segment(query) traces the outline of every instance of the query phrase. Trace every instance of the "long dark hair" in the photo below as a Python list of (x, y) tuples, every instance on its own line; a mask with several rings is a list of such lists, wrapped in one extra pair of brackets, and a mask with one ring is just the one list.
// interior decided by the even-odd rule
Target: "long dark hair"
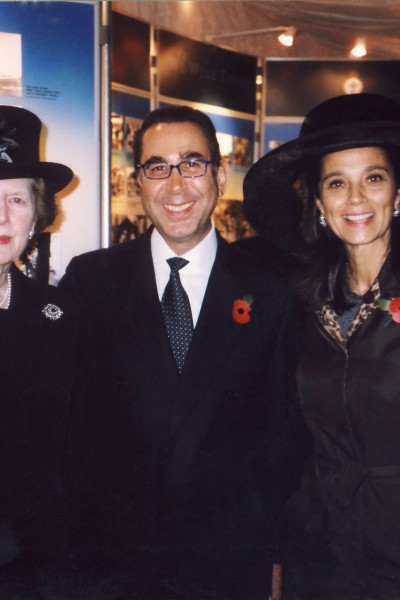
[[(317, 308), (328, 302), (336, 311), (341, 312), (347, 305), (343, 290), (347, 258), (343, 242), (327, 227), (323, 228), (318, 222), (319, 214), (315, 201), (319, 184), (322, 155), (312, 163), (303, 164), (296, 184), (299, 192), (303, 194), (303, 204), (304, 208), (301, 226), (302, 234), (302, 241), (296, 252), (300, 267), (296, 283), (298, 293), (305, 306), (311, 309)], [(395, 276), (400, 285), (400, 217), (391, 221), (391, 247), (392, 263)], [(397, 188), (400, 188), (400, 149), (392, 146), (379, 146), (385, 153), (393, 169)]]

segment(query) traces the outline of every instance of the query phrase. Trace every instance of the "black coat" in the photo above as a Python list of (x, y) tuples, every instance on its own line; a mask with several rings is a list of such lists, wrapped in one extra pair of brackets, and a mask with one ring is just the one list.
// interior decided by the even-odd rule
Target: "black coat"
[[(0, 390), (0, 564), (0, 584), (12, 573), (18, 579), (30, 569), (45, 567), (65, 559), (70, 539), (70, 475), (73, 470), (73, 461), (77, 461), (79, 430), (89, 389), (90, 373), (90, 358), (84, 329), (80, 324), (75, 305), (54, 287), (40, 285), (24, 276), (17, 268), (12, 267), (12, 295), (9, 310), (0, 312)], [(11, 598), (19, 598), (18, 593), (11, 590)]]
[(299, 390), (305, 419), (313, 437), (315, 447), (314, 458), (304, 477), (302, 486), (290, 501), (287, 508), (294, 537), (293, 573), (297, 579), (292, 585), (303, 598), (331, 598), (335, 600), (366, 598), (389, 600), (400, 598), (400, 390), (400, 326), (396, 303), (389, 310), (390, 300), (396, 299), (400, 306), (400, 286), (393, 274), (389, 257), (361, 307), (345, 342), (342, 336), (335, 312), (330, 308), (309, 316), (305, 326), (303, 348), (298, 375)]
[[(91, 442), (92, 471), (95, 475), (94, 501), (89, 513), (88, 537), (94, 544), (89, 557), (102, 557), (109, 566), (112, 556), (120, 566), (127, 559), (133, 580), (130, 590), (164, 587), (184, 594), (184, 598), (237, 598), (254, 600), (267, 597), (273, 533), (282, 500), (292, 487), (302, 450), (299, 433), (293, 434), (297, 417), (294, 377), (297, 337), (296, 315), (290, 293), (256, 262), (219, 239), (217, 255), (183, 372), (179, 376), (171, 351), (158, 298), (150, 247), (149, 232), (140, 239), (73, 259), (60, 286), (78, 295), (92, 323), (96, 346), (98, 394), (88, 429)], [(253, 298), (250, 323), (237, 324), (231, 314), (234, 301), (250, 294)]]

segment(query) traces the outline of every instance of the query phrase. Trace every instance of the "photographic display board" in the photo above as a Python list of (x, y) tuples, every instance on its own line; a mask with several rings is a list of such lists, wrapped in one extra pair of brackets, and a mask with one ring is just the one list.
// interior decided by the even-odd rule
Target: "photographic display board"
[(111, 54), (112, 74), (112, 78), (115, 83), (146, 91), (150, 91), (150, 73), (149, 66), (150, 44), (150, 26), (147, 24), (113, 11), (112, 16)]
[(141, 201), (137, 193), (133, 175), (133, 150), (132, 146), (134, 133), (140, 126), (143, 119), (150, 109), (149, 99), (131, 94), (120, 92), (113, 90), (112, 95), (112, 105), (113, 111), (111, 117), (112, 144), (111, 169), (111, 244), (119, 243), (134, 239), (143, 233), (147, 228), (149, 224), (142, 207)]
[(266, 60), (267, 88), (264, 133), (264, 154), (277, 146), (298, 136), (305, 115), (316, 105), (330, 98), (338, 95), (364, 92), (384, 94), (400, 101), (400, 61), (375, 61), (333, 60), (329, 61), (309, 60)]
[[(242, 188), (244, 176), (251, 164), (254, 152), (256, 59), (199, 42), (161, 30), (157, 32), (158, 52), (153, 63), (157, 65), (158, 95), (155, 102), (161, 106), (173, 104), (187, 104), (208, 114), (215, 125), (222, 155), (231, 167), (227, 190), (219, 202), (213, 218), (223, 236), (231, 242), (253, 232), (244, 218), (242, 210), (243, 192)], [(113, 45), (112, 60), (117, 67), (113, 68), (112, 99), (111, 236), (111, 243), (123, 242), (141, 235), (149, 225), (134, 185), (133, 170), (132, 136), (150, 109), (149, 81), (143, 72), (150, 73), (150, 62), (145, 52), (150, 52), (150, 27), (129, 17), (113, 12), (113, 40), (119, 40)]]
[(255, 86), (257, 67), (257, 59), (252, 57), (186, 38), (160, 29), (159, 36), (159, 64), (160, 94), (162, 95), (193, 102), (199, 102), (255, 115)]
[(99, 175), (99, 140), (98, 129), (99, 113), (97, 35), (99, 25), (98, 2), (28, 1), (24, 2), (0, 2), (0, 103), (21, 106), (34, 112), (43, 121), (41, 159), (66, 164), (74, 171), (75, 177), (67, 189), (58, 195), (59, 216), (51, 229), (51, 250), (50, 283), (57, 283), (73, 255), (98, 247), (100, 230)]
[(371, 61), (365, 60), (359, 61), (345, 60), (319, 61), (309, 60), (305, 61), (295, 60), (266, 60), (267, 88), (266, 117), (304, 117), (314, 106), (327, 99), (338, 95), (363, 92), (383, 94), (400, 99), (400, 61)]

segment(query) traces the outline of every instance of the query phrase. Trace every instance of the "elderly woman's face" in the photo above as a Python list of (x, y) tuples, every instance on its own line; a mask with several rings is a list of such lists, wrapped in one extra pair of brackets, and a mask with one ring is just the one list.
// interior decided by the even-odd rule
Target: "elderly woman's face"
[(318, 208), (325, 216), (328, 226), (347, 246), (372, 245), (371, 248), (379, 244), (383, 248), (387, 248), (390, 242), (390, 226), (393, 216), (393, 209), (400, 201), (400, 192), (397, 188), (392, 166), (383, 149), (376, 147), (365, 147), (340, 151), (329, 154), (322, 159), (319, 189), (319, 196), (316, 200)]
[(31, 179), (9, 179), (7, 180), (0, 180), (0, 266), (9, 264), (21, 255), (27, 244), (29, 237), (29, 233), (35, 222), (35, 210)]

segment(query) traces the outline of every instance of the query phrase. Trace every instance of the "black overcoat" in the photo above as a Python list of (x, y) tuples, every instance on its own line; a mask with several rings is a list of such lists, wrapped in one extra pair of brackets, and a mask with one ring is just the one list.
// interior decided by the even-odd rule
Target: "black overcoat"
[[(88, 509), (88, 539), (96, 540), (89, 557), (102, 556), (108, 566), (112, 555), (120, 565), (131, 556), (129, 571), (136, 580), (136, 589), (148, 589), (162, 585), (189, 598), (237, 598), (248, 599), (267, 598), (273, 532), (282, 500), (292, 486), (302, 452), (299, 430), (293, 436), (297, 414), (294, 376), (297, 340), (296, 316), (291, 294), (253, 259), (219, 239), (217, 254), (183, 372), (179, 376), (169, 344), (157, 292), (150, 247), (150, 232), (140, 239), (74, 258), (61, 285), (79, 297), (92, 324), (96, 347), (98, 394), (88, 429), (95, 485), (94, 502)], [(232, 314), (233, 301), (252, 295), (250, 322), (243, 324), (236, 322)]]
[[(75, 304), (54, 287), (41, 285), (23, 275), (16, 267), (12, 267), (12, 295), (9, 309), (0, 311), (0, 548), (0, 583), (14, 577), (21, 584), (21, 577), (25, 578), (28, 572), (57, 563), (64, 565), (71, 539), (71, 474), (76, 470), (73, 465), (78, 461), (78, 441), (81, 437), (79, 430), (90, 389), (91, 357), (88, 345), (89, 340), (80, 322)], [(18, 592), (11, 587), (10, 597), (19, 598)]]

